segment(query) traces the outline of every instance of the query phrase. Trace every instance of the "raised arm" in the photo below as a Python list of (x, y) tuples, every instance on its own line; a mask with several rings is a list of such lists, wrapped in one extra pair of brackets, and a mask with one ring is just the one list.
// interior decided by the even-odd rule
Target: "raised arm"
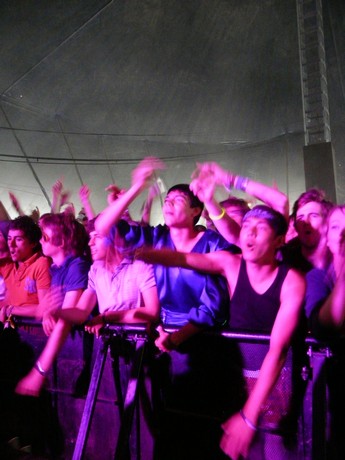
[(88, 220), (92, 220), (96, 215), (91, 203), (90, 198), (90, 190), (87, 184), (85, 184), (80, 187), (79, 192), (79, 197), (86, 214)]
[(277, 211), (284, 215), (288, 222), (289, 212), (289, 204), (287, 196), (275, 187), (271, 187), (246, 177), (239, 176), (230, 171), (227, 171), (218, 164), (214, 162), (199, 164), (197, 170), (197, 174), (213, 174), (216, 184), (224, 186), (229, 191), (233, 188), (244, 192), (256, 198)]
[(16, 210), (19, 216), (24, 216), (25, 214), (21, 207), (20, 203), (18, 199), (14, 194), (13, 192), (9, 192), (9, 196), (12, 204), (13, 206)]
[(281, 293), (281, 305), (272, 329), (269, 350), (263, 361), (257, 381), (244, 406), (242, 412), (234, 415), (223, 424), (224, 434), (221, 443), (221, 447), (226, 454), (230, 456), (233, 460), (237, 460), (241, 456), (246, 457), (255, 434), (255, 428), (258, 424), (261, 408), (265, 402), (274, 386), (279, 376), (285, 361), (288, 350), (294, 333), (300, 321), (305, 291), (305, 282), (302, 276), (293, 270), (290, 270), (283, 285)]
[(100, 234), (105, 235), (109, 234), (112, 226), (118, 222), (125, 211), (134, 200), (152, 181), (156, 170), (163, 169), (164, 165), (160, 160), (156, 158), (148, 157), (143, 160), (132, 173), (132, 185), (127, 191), (119, 196), (117, 200), (113, 202), (106, 208), (102, 212), (97, 218), (95, 224), (96, 231)]
[(213, 174), (205, 172), (201, 174), (191, 182), (190, 187), (191, 191), (204, 203), (209, 214), (209, 217), (221, 235), (229, 242), (237, 245), (240, 231), (240, 225), (235, 220), (231, 218), (216, 200), (214, 195), (216, 186), (216, 183), (214, 179)]

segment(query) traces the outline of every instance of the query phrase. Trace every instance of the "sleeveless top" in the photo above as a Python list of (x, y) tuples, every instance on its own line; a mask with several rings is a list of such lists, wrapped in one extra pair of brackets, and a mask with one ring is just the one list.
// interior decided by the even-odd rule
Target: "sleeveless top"
[(242, 258), (237, 284), (232, 298), (230, 302), (230, 318), (229, 325), (232, 330), (248, 331), (260, 333), (270, 333), (272, 329), (276, 316), (280, 306), (280, 296), (282, 285), (286, 277), (290, 267), (283, 263), (278, 266), (278, 272), (276, 278), (264, 294), (258, 294), (252, 287), (249, 280), (246, 268), (246, 263)]

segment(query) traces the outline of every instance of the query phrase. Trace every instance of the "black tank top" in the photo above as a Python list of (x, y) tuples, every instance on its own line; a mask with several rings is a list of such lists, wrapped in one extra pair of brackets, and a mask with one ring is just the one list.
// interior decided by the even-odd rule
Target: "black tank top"
[(280, 264), (278, 268), (278, 273), (272, 284), (265, 293), (261, 294), (255, 292), (250, 283), (246, 268), (246, 263), (242, 258), (238, 280), (234, 293), (230, 302), (230, 319), (229, 323), (230, 329), (234, 330), (249, 331), (261, 333), (270, 333), (272, 329), (276, 316), (280, 306), (280, 296), (282, 285), (290, 268), (284, 264)]

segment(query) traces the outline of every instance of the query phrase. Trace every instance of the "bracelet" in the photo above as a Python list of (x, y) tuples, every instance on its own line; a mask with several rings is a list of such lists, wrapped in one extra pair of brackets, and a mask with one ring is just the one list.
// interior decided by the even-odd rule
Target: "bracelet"
[(238, 176), (237, 175), (234, 181), (234, 188), (235, 188), (244, 192), (246, 192), (246, 189), (248, 185), (249, 179), (248, 177)]
[(39, 373), (41, 375), (45, 377), (47, 375), (47, 371), (43, 369), (42, 365), (41, 365), (40, 361), (37, 360), (34, 366), (34, 367)]
[(220, 214), (216, 216), (211, 214), (209, 214), (209, 218), (213, 221), (221, 220), (224, 216), (226, 211), (225, 210), (222, 206), (221, 208), (221, 212)]
[(245, 415), (242, 409), (239, 412), (243, 420), (249, 428), (250, 428), (254, 431), (258, 431), (258, 427), (251, 422)]

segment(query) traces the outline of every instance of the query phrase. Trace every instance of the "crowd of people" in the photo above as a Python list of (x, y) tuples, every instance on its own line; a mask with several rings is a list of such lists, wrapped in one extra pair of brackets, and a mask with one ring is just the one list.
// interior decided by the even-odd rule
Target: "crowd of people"
[[(73, 326), (83, 324), (87, 332), (99, 336), (108, 323), (139, 323), (154, 326), (156, 335), (150, 335), (157, 351), (151, 364), (151, 374), (163, 387), (159, 429), (155, 436), (155, 459), (198, 458), (259, 458), (262, 447), (258, 434), (263, 407), (279, 377), (289, 349), (297, 333), (312, 333), (319, 339), (333, 341), (343, 335), (345, 314), (345, 207), (329, 202), (321, 190), (311, 189), (302, 194), (293, 205), (291, 216), (288, 197), (279, 190), (226, 170), (216, 163), (197, 164), (190, 184), (173, 185), (167, 192), (162, 207), (164, 225), (150, 226), (150, 208), (157, 192), (156, 175), (166, 166), (157, 158), (146, 158), (133, 170), (131, 185), (127, 190), (120, 190), (115, 184), (108, 187), (108, 206), (97, 215), (93, 209), (88, 186), (83, 184), (79, 192), (83, 210), (76, 216), (74, 206), (69, 204), (61, 211), (70, 198), (61, 181), (57, 181), (52, 188), (53, 197), (51, 213), (40, 216), (37, 209), (32, 216), (25, 216), (16, 198), (11, 196), (20, 217), (0, 223), (0, 320), (5, 328), (11, 327), (17, 315), (39, 319), (48, 338), (46, 344), (31, 370), (16, 382), (15, 392), (22, 395), (38, 396), (48, 373)], [(226, 346), (204, 331), (223, 330), (270, 334), (269, 349), (257, 367), (258, 375), (254, 386), (244, 394), (225, 394), (235, 391), (231, 385), (232, 371), (226, 372)], [(338, 446), (332, 458), (343, 458), (341, 412), (345, 404), (338, 399), (339, 388), (332, 401), (330, 448)], [(135, 222), (128, 211), (130, 204), (147, 189), (149, 191), (141, 220)], [(343, 357), (337, 344), (336, 385), (344, 382)], [(251, 208), (244, 199), (233, 196), (234, 189), (243, 192), (262, 203)], [(219, 203), (216, 198), (218, 188), (225, 190), (230, 196)]]

